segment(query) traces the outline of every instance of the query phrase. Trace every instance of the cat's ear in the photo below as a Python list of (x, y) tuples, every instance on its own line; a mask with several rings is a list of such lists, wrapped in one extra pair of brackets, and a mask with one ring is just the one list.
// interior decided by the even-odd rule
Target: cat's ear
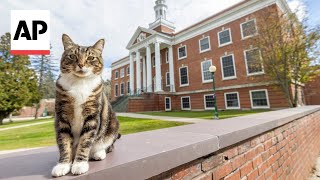
[(104, 39), (101, 39), (97, 41), (92, 47), (97, 50), (101, 52), (102, 53), (104, 47), (105, 41)]
[(64, 34), (62, 36), (62, 40), (64, 48), (64, 50), (68, 49), (74, 46), (75, 44), (74, 43), (68, 35)]

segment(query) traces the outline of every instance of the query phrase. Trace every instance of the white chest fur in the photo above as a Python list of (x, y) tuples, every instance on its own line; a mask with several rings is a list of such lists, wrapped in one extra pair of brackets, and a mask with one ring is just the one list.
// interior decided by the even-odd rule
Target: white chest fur
[(64, 90), (68, 91), (69, 95), (73, 97), (75, 101), (74, 104), (74, 118), (72, 121), (71, 128), (74, 138), (74, 145), (76, 146), (78, 143), (84, 120), (82, 114), (82, 110), (83, 110), (81, 105), (86, 102), (88, 98), (92, 93), (92, 92), (101, 82), (102, 81), (100, 76), (95, 76), (84, 78), (78, 78), (71, 74), (64, 74), (59, 78), (58, 82), (63, 88)]

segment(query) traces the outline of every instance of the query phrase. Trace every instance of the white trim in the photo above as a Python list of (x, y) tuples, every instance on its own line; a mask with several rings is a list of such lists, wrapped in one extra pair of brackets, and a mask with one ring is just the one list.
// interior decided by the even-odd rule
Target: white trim
[[(119, 95), (120, 94), (119, 91), (119, 86), (117, 82), (114, 86), (114, 97), (118, 97)], [(116, 91), (116, 87), (118, 86), (118, 91)], [(119, 93), (117, 96), (116, 92)]]
[[(168, 81), (167, 80), (169, 79), (167, 77), (169, 73), (169, 76), (170, 76), (170, 72), (166, 72), (166, 87), (170, 87), (170, 84), (171, 82), (168, 84)], [(169, 78), (170, 78), (170, 77)]]
[[(206, 52), (211, 51), (211, 45), (210, 40), (210, 36), (205, 36), (207, 37), (204, 37), (200, 39), (199, 40), (199, 53), (203, 53)], [(208, 49), (202, 50), (201, 47), (201, 41), (205, 39), (208, 39), (209, 47)]]
[(208, 83), (213, 81), (213, 79), (208, 80), (204, 80), (203, 67), (203, 63), (208, 62), (206, 61), (210, 61), (211, 63), (210, 67), (211, 66), (212, 66), (212, 59), (210, 59), (208, 60), (202, 61), (201, 64), (201, 71), (202, 79), (202, 83)]
[(214, 94), (206, 94), (202, 97), (204, 97), (204, 106), (205, 110), (212, 110), (216, 108), (214, 107), (211, 108), (210, 106), (209, 109), (206, 104), (206, 96), (214, 96)]
[[(120, 78), (124, 78), (125, 76), (125, 72), (124, 68), (121, 68), (120, 71)], [(123, 70), (123, 74), (121, 74), (122, 72)]]
[[(120, 85), (120, 90), (119, 88), (120, 92), (120, 96), (123, 96), (125, 93), (125, 87), (124, 82), (121, 82)], [(121, 85), (123, 85), (123, 93), (121, 93)]]
[[(115, 72), (114, 70), (115, 76), (115, 80), (119, 79), (119, 71), (117, 69)], [(118, 77), (117, 75), (118, 73)]]
[[(251, 108), (254, 109), (268, 109), (270, 108), (270, 104), (269, 100), (268, 91), (267, 89), (260, 89), (256, 90), (250, 90), (249, 92), (250, 96)], [(266, 106), (253, 106), (252, 92), (258, 92), (260, 91), (265, 91), (267, 102), (268, 105)]]
[[(252, 19), (251, 19), (247, 21), (240, 24), (241, 38), (241, 40), (244, 40), (255, 36), (258, 35), (258, 30), (256, 22), (256, 18)], [(242, 25), (248, 23), (252, 21), (254, 21), (255, 26), (256, 30), (256, 33), (245, 37), (243, 37), (243, 30)]]
[[(177, 48), (178, 52), (177, 51), (178, 55), (178, 60), (186, 59), (187, 57), (187, 45), (185, 45)], [(183, 48), (184, 46), (186, 54), (184, 57), (180, 57), (179, 50), (181, 48)]]
[(248, 65), (247, 60), (247, 56), (246, 52), (251, 51), (258, 49), (259, 48), (251, 48), (253, 49), (244, 50), (245, 65), (246, 67), (247, 76), (261, 75), (265, 73), (264, 71), (264, 67), (261, 54), (261, 51), (259, 50), (260, 57), (261, 63), (262, 71), (253, 73), (249, 73)]
[[(233, 43), (232, 36), (231, 28), (227, 28), (229, 29), (225, 29), (217, 33), (219, 47), (223, 47), (229, 45)], [(225, 32), (225, 31), (229, 31), (230, 40), (231, 41), (223, 44), (221, 44), (220, 39), (220, 33)]]
[[(179, 77), (180, 87), (184, 87), (189, 86), (190, 82), (189, 84), (189, 75), (188, 66), (182, 66), (184, 67), (180, 67), (179, 70)], [(187, 74), (188, 84), (183, 84), (182, 86), (181, 81), (181, 73), (180, 69), (183, 68), (187, 68)]]
[[(181, 110), (191, 110), (191, 100), (190, 96), (185, 96), (181, 97)], [(184, 98), (189, 98), (189, 108), (183, 108), (183, 103), (182, 99)]]
[[(220, 59), (221, 68), (222, 78), (223, 80), (227, 80), (236, 79), (237, 77), (236, 68), (235, 63), (234, 54), (227, 54), (229, 55), (221, 56)], [(235, 73), (234, 76), (226, 77), (224, 76), (224, 72), (222, 59), (225, 57), (229, 57), (227, 56), (232, 56), (233, 63), (234, 73)]]
[[(241, 109), (240, 100), (239, 92), (227, 92), (225, 93), (224, 94), (225, 108), (228, 109)], [(239, 107), (228, 107), (227, 102), (227, 95), (230, 94), (237, 94), (238, 106)]]
[[(172, 108), (171, 107), (172, 102), (171, 101), (171, 97), (165, 97), (165, 104), (164, 102), (165, 106), (165, 111), (171, 111)], [(169, 103), (170, 107), (168, 110), (166, 107), (166, 99), (169, 99)]]

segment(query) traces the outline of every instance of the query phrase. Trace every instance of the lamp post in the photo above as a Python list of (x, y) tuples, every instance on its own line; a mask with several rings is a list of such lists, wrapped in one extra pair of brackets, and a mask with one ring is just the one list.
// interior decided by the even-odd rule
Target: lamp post
[(214, 119), (217, 120), (219, 119), (217, 107), (216, 102), (217, 95), (216, 97), (215, 82), (215, 75), (214, 75), (217, 69), (216, 66), (213, 65), (209, 67), (209, 71), (211, 72), (213, 81), (213, 85), (214, 99)]

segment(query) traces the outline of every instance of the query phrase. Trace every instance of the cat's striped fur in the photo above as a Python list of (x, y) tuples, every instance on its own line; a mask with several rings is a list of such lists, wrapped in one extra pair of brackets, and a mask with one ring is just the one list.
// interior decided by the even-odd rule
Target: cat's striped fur
[(87, 47), (80, 46), (72, 42), (69, 36), (63, 35), (62, 39), (65, 50), (62, 56), (61, 63), (61, 73), (56, 84), (56, 103), (55, 107), (56, 113), (55, 124), (56, 134), (56, 138), (60, 154), (59, 163), (52, 169), (52, 175), (56, 177), (65, 175), (71, 171), (74, 174), (81, 174), (87, 172), (89, 168), (88, 159), (99, 160), (106, 158), (106, 152), (112, 151), (114, 142), (121, 136), (118, 132), (119, 127), (119, 123), (104, 92), (101, 75), (103, 67), (102, 51), (104, 46), (104, 40), (99, 40), (95, 45)]

